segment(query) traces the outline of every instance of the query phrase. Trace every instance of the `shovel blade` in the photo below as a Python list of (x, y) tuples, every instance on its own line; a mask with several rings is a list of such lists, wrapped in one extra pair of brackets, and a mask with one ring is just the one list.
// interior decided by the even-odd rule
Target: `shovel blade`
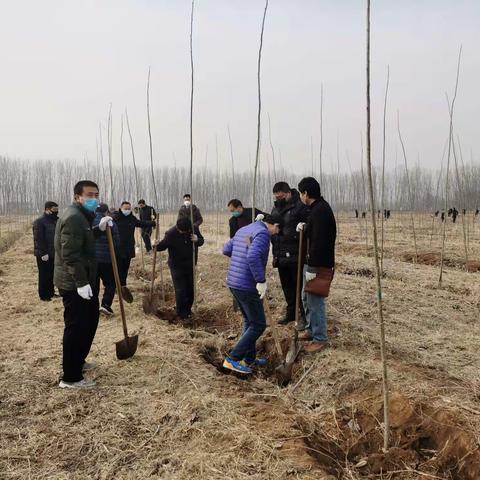
[(160, 303), (157, 295), (152, 295), (152, 297), (148, 294), (143, 297), (142, 304), (144, 313), (149, 314), (156, 314), (159, 308), (159, 303)]
[(135, 336), (125, 338), (120, 341), (116, 342), (116, 355), (119, 360), (124, 360), (132, 357), (135, 353), (137, 349), (138, 343), (138, 335), (133, 335)]

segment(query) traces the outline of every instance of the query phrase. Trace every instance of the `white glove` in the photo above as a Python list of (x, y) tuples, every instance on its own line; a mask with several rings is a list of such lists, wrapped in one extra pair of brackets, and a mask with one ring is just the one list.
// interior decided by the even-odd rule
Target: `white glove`
[(107, 225), (112, 228), (113, 226), (113, 221), (112, 217), (108, 216), (104, 216), (100, 221), (98, 226), (100, 231), (105, 231), (107, 226)]
[(198, 236), (196, 234), (192, 234), (191, 237), (191, 241), (194, 243), (198, 242)]
[(306, 224), (303, 222), (299, 222), (301, 223), (298, 223), (296, 228), (296, 232), (300, 232), (305, 230), (304, 229)]
[(88, 283), (87, 285), (77, 288), (77, 292), (79, 296), (86, 300), (88, 300), (92, 298), (93, 296), (93, 294), (91, 286)]
[(260, 213), (260, 214), (257, 215), (255, 219), (255, 221), (263, 221), (265, 217), (264, 215)]
[(306, 272), (305, 274), (305, 278), (307, 282), (308, 282), (316, 278), (316, 273), (310, 272)]
[(262, 299), (266, 296), (265, 295), (267, 290), (267, 283), (265, 282), (261, 283), (257, 283), (256, 285), (256, 288), (259, 294), (261, 300)]
[(45, 262), (49, 260), (49, 255), (47, 254), (42, 256), (41, 255), (41, 260)]

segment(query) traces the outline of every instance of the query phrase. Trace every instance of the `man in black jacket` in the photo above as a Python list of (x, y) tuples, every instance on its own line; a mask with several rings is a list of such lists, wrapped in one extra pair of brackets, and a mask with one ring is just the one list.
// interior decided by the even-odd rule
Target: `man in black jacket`
[(183, 202), (184, 202), (183, 206), (179, 210), (177, 220), (181, 218), (186, 218), (191, 219), (191, 207), (193, 211), (193, 223), (195, 227), (199, 228), (203, 222), (203, 218), (200, 211), (196, 205), (191, 205), (191, 195), (186, 193), (183, 197)]
[[(296, 230), (297, 225), (307, 221), (309, 213), (309, 208), (301, 202), (299, 194), (297, 190), (293, 189), (285, 182), (277, 182), (273, 188), (273, 193), (275, 200), (271, 214), (280, 216), (283, 220), (283, 227), (281, 233), (272, 237), (273, 266), (278, 269), (281, 283), (287, 305), (286, 314), (284, 318), (278, 322), (285, 325), (295, 320), (296, 295), (297, 287), (297, 274), (298, 262), (304, 260), (299, 258), (299, 234)], [(303, 318), (303, 308), (301, 314)]]
[(35, 255), (38, 269), (38, 290), (39, 296), (42, 301), (50, 301), (54, 295), (54, 264), (55, 256), (54, 241), (56, 224), (58, 219), (58, 206), (55, 202), (47, 201), (44, 207), (44, 214), (35, 220), (33, 224), (34, 254)]
[[(308, 245), (306, 264), (304, 268), (304, 285), (315, 278), (317, 273), (324, 269), (334, 270), (335, 263), (336, 220), (330, 206), (321, 195), (319, 182), (312, 177), (305, 177), (298, 185), (301, 201), (311, 208), (307, 223), (299, 223), (297, 230), (304, 229)], [(306, 352), (315, 353), (322, 351), (328, 345), (327, 322), (324, 298), (304, 291), (303, 300), (307, 323), (305, 331), (301, 338), (305, 340), (311, 340), (310, 344), (305, 347)]]
[(121, 290), (122, 296), (127, 302), (131, 303), (133, 298), (127, 286), (127, 279), (131, 261), (135, 256), (135, 228), (151, 228), (156, 226), (155, 221), (142, 221), (137, 219), (132, 213), (132, 208), (131, 203), (127, 201), (123, 201), (121, 205), (120, 210), (114, 219), (118, 229), (120, 240), (120, 247), (117, 253), (117, 260), (121, 285)]
[(177, 220), (176, 225), (167, 231), (163, 239), (156, 245), (157, 251), (164, 251), (168, 249), (168, 264), (170, 269), (176, 297), (176, 311), (178, 316), (183, 320), (190, 318), (192, 314), (191, 310), (194, 300), (193, 254), (193, 248), (192, 241), (195, 246), (195, 264), (197, 263), (198, 257), (198, 248), (204, 244), (204, 239), (197, 226), (192, 230), (191, 220), (187, 218), (181, 218)]
[[(245, 208), (240, 200), (236, 199), (233, 199), (229, 201), (227, 206), (228, 210), (231, 214), (231, 216), (229, 220), (230, 238), (233, 238), (238, 230), (249, 224), (253, 222), (252, 213), (252, 208)], [(255, 209), (255, 219), (259, 215), (266, 215), (258, 209)]]
[[(145, 200), (142, 199), (138, 201), (139, 213), (140, 221), (149, 222), (156, 221), (157, 215), (156, 211), (153, 207), (146, 204)], [(146, 251), (148, 253), (152, 250), (151, 241), (152, 227), (143, 227), (142, 230), (142, 238), (144, 242)]]

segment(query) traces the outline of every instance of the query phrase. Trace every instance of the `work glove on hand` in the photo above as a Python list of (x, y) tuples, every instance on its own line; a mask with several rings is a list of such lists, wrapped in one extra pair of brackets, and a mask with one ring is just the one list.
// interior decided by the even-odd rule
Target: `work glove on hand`
[(316, 278), (316, 273), (310, 272), (306, 272), (305, 274), (305, 278), (307, 282), (308, 282)]
[(191, 241), (194, 243), (198, 242), (198, 236), (196, 234), (192, 234), (191, 237)]
[(49, 260), (49, 255), (47, 254), (42, 256), (41, 255), (41, 260), (45, 262)]
[(297, 224), (296, 228), (296, 232), (299, 232), (304, 231), (305, 225), (307, 225), (303, 222), (301, 222)]
[(255, 221), (263, 221), (265, 217), (264, 215), (260, 213), (260, 214), (257, 215), (255, 219)]
[(88, 283), (87, 285), (77, 288), (77, 292), (79, 296), (86, 300), (90, 300), (93, 296), (93, 294), (91, 286)]
[(107, 225), (112, 228), (113, 226), (113, 221), (112, 217), (108, 216), (104, 216), (100, 221), (98, 226), (99, 230), (103, 232), (107, 230), (106, 229)]
[(266, 296), (265, 295), (267, 290), (267, 283), (265, 282), (261, 283), (257, 283), (256, 285), (256, 288), (259, 294), (261, 300), (262, 299)]

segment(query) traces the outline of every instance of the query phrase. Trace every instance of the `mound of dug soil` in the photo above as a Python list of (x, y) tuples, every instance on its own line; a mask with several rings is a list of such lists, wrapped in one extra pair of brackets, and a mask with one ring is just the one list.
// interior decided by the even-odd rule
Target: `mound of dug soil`
[(476, 439), (459, 424), (459, 413), (452, 410), (439, 409), (427, 404), (413, 402), (399, 394), (393, 394), (390, 400), (391, 446), (387, 452), (383, 452), (383, 406), (380, 398), (366, 400), (354, 406), (323, 414), (312, 424), (311, 419), (298, 418), (298, 426), (306, 433), (305, 443), (308, 450), (327, 471), (338, 478), (346, 478), (354, 472), (358, 478), (369, 478), (373, 475), (384, 474), (388, 478), (405, 478), (405, 474), (412, 473), (412, 478), (421, 478), (425, 475), (437, 478), (476, 480), (480, 479), (480, 451)]

